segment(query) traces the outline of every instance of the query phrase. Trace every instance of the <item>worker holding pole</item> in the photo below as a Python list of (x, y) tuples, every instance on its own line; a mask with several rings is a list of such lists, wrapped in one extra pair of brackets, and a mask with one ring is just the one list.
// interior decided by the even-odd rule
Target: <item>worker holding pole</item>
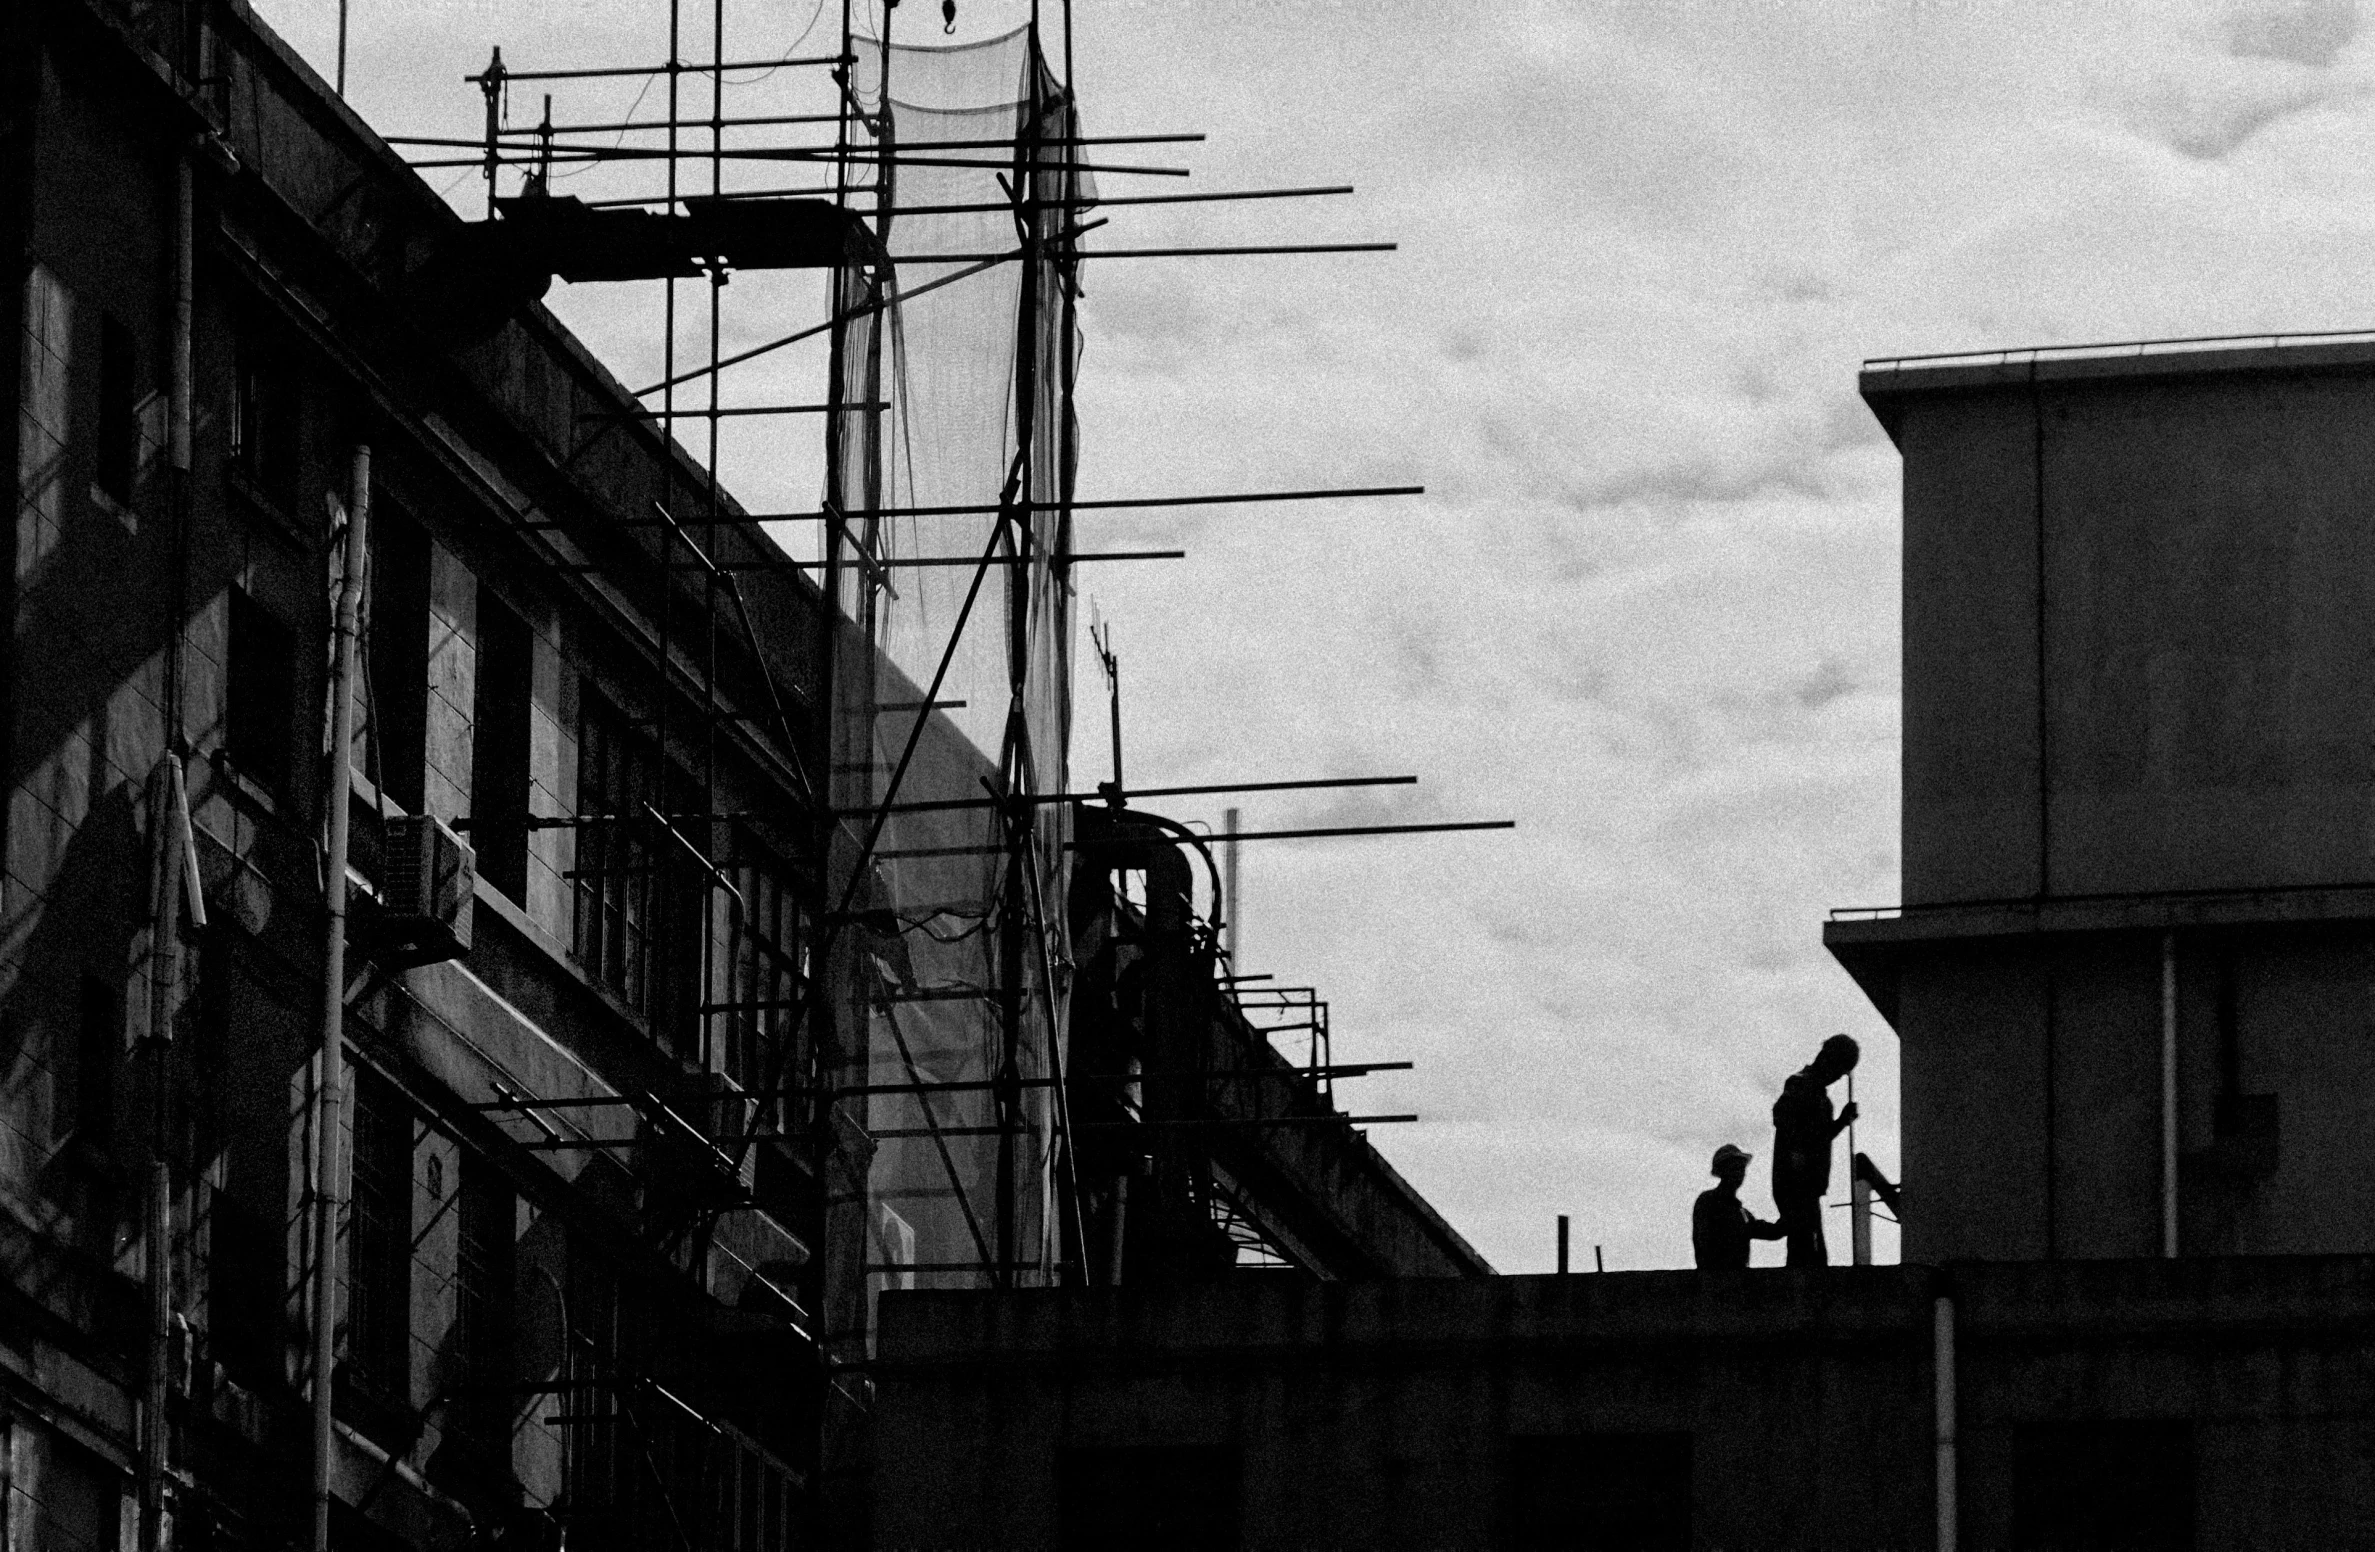
[(1775, 1130), (1772, 1193), (1787, 1245), (1786, 1264), (1792, 1267), (1828, 1265), (1821, 1203), (1829, 1186), (1832, 1140), (1855, 1121), (1859, 1111), (1852, 1100), (1835, 1116), (1827, 1088), (1854, 1070), (1860, 1058), (1860, 1047), (1851, 1037), (1838, 1033), (1824, 1042), (1813, 1061), (1788, 1079), (1772, 1110)]

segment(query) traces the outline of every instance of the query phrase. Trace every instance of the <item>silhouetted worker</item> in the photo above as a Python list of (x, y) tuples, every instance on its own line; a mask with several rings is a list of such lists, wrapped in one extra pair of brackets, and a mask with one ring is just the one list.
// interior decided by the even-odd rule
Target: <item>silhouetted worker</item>
[(1856, 1068), (1861, 1052), (1855, 1040), (1841, 1033), (1825, 1040), (1811, 1064), (1790, 1077), (1772, 1109), (1775, 1133), (1772, 1172), (1772, 1195), (1787, 1245), (1786, 1264), (1792, 1267), (1828, 1265), (1821, 1212), (1830, 1174), (1832, 1139), (1857, 1117), (1857, 1106), (1851, 1101), (1835, 1118), (1826, 1088)]
[(1748, 1267), (1752, 1240), (1781, 1238), (1785, 1230), (1778, 1224), (1756, 1219), (1738, 1199), (1737, 1192), (1743, 1181), (1752, 1155), (1734, 1145), (1725, 1144), (1714, 1153), (1710, 1170), (1720, 1184), (1701, 1193), (1693, 1208), (1692, 1235), (1696, 1264), (1702, 1270), (1736, 1270)]

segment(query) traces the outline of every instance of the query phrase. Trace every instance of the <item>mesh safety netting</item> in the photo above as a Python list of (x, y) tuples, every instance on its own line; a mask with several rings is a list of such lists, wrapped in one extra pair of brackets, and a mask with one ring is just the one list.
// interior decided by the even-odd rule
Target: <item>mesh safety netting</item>
[(1070, 688), (1070, 589), (1060, 562), (1074, 448), (1067, 389), (1078, 360), (1067, 230), (1091, 195), (1077, 163), (1075, 115), (1027, 29), (971, 47), (929, 50), (856, 39), (850, 86), (864, 118), (852, 178), (895, 262), (889, 277), (851, 268), (838, 276), (834, 428), (828, 471), (828, 580), (841, 617), (835, 651), (829, 901), (848, 913), (825, 971), (838, 1079), (829, 1230), (850, 1266), (828, 1292), (828, 1327), (847, 1340), (863, 1329), (879, 1288), (1045, 1282), (1061, 1252), (1053, 1075), (1060, 1054), (1059, 967), (1064, 964), (1064, 805), (990, 801), (1065, 790)]

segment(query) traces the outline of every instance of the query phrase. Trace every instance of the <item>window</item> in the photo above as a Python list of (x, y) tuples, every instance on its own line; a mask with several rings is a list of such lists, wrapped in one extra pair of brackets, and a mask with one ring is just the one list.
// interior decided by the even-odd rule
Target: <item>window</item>
[(243, 589), (231, 591), (226, 695), (227, 703), (224, 752), (242, 775), (277, 796), (286, 796), (290, 770), (296, 663), (294, 636), (290, 629)]
[(297, 510), (299, 441), (301, 404), (285, 359), (275, 345), (259, 334), (239, 340), (232, 411), (233, 464), (255, 490), (293, 515)]
[(114, 1092), (116, 1068), (124, 1038), (120, 987), (101, 977), (87, 975), (81, 978), (75, 1050), (73, 1131), (86, 1145), (103, 1150), (111, 1145), (114, 1120)]
[(477, 591), (478, 650), (473, 720), (471, 835), (479, 874), (516, 903), (525, 903), (530, 775), (530, 736), (533, 671), (533, 640), (527, 624), (483, 585)]
[(13, 1484), (23, 1501), (8, 1506), (12, 1517), (22, 1515), (18, 1523), (31, 1531), (30, 1544), (41, 1552), (118, 1552), (122, 1501), (128, 1483), (99, 1457), (73, 1443), (53, 1429), (37, 1434), (40, 1464), (30, 1483)]
[(455, 1352), (458, 1361), (459, 1403), (449, 1412), (468, 1447), (482, 1456), (500, 1457), (508, 1447), (513, 1381), (512, 1336), (516, 1219), (515, 1196), (498, 1168), (476, 1155), (463, 1155), (455, 1276), (456, 1313)]
[(2124, 1552), (2180, 1552), (2193, 1546), (2193, 1469), (2190, 1425), (2182, 1421), (2093, 1421), (2026, 1425), (2015, 1429), (2012, 1545), (2025, 1549), (2120, 1549)]
[[(569, 1547), (587, 1552), (635, 1552), (687, 1542), (680, 1526), (692, 1530), (692, 1545), (714, 1545), (700, 1531), (706, 1492), (701, 1476), (711, 1431), (687, 1413), (708, 1413), (709, 1398), (700, 1386), (687, 1384), (701, 1368), (689, 1313), (664, 1287), (639, 1275), (612, 1247), (573, 1232), (566, 1239), (565, 1303), (569, 1413), (581, 1419), (566, 1430), (563, 1478), (570, 1507)], [(645, 1377), (664, 1379), (680, 1406), (637, 1404)]]
[(140, 452), (140, 428), (137, 395), (136, 351), (130, 330), (114, 315), (105, 315), (101, 327), (99, 414), (94, 483), (120, 506), (131, 506)]
[(373, 779), (390, 801), (411, 814), (423, 812), (429, 628), (429, 542), (425, 532), (394, 508), (383, 504), (372, 516), (368, 578), (370, 599), (366, 670)]
[[(804, 977), (800, 912), (787, 867), (743, 835), (728, 873), (744, 902), (739, 912), (720, 892), (720, 920), (731, 922), (731, 950), (717, 957), (719, 1011), (711, 1028), (723, 1073), (747, 1091), (764, 1083), (778, 1033), (794, 1027), (794, 1009)], [(762, 1114), (778, 1111), (778, 1101), (764, 1103)]]
[(1060, 1545), (1066, 1548), (1232, 1548), (1238, 1545), (1238, 1467), (1235, 1451), (1225, 1444), (1070, 1448), (1058, 1454)]
[(218, 1191), (212, 1195), (208, 1279), (208, 1332), (212, 1357), (243, 1383), (253, 1387), (277, 1387), (282, 1381), (282, 1355), (279, 1322), (286, 1295), (284, 1246), (278, 1224), (228, 1192)]
[(345, 1269), (347, 1340), (344, 1378), (366, 1403), (402, 1406), (409, 1400), (409, 1324), (412, 1217), (412, 1117), (391, 1083), (366, 1069), (353, 1070), (352, 1162)]
[[(645, 803), (662, 803), (652, 750), (620, 712), (590, 690), (582, 697), (578, 807), (580, 817), (591, 820), (578, 828), (574, 923), (574, 953), (590, 974), (643, 1016), (664, 1047), (688, 1054), (697, 1038), (693, 1012), (700, 991), (700, 939), (706, 867), (645, 813)], [(680, 777), (669, 784), (680, 800), (686, 783)]]
[(1511, 1439), (1509, 1448), (1506, 1511), (1509, 1544), (1521, 1547), (1592, 1547), (1644, 1552), (1691, 1547), (1691, 1437), (1686, 1433), (1604, 1433)]

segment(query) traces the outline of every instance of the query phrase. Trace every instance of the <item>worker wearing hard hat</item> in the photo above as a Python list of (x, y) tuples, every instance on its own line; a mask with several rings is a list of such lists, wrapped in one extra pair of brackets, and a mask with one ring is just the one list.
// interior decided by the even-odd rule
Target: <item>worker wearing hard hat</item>
[(1737, 1196), (1752, 1156), (1733, 1144), (1725, 1144), (1714, 1153), (1710, 1170), (1719, 1183), (1701, 1194), (1694, 1205), (1692, 1234), (1696, 1263), (1701, 1270), (1736, 1270), (1748, 1267), (1752, 1239), (1780, 1239), (1785, 1232), (1779, 1224), (1754, 1218)]
[(1833, 1139), (1857, 1118), (1857, 1107), (1852, 1100), (1835, 1115), (1827, 1093), (1828, 1086), (1847, 1076), (1858, 1064), (1861, 1049), (1853, 1038), (1839, 1033), (1824, 1041), (1813, 1061), (1788, 1079), (1772, 1110), (1775, 1131), (1772, 1194), (1787, 1243), (1787, 1266), (1827, 1266), (1828, 1258), (1822, 1219), (1822, 1201), (1829, 1188)]

